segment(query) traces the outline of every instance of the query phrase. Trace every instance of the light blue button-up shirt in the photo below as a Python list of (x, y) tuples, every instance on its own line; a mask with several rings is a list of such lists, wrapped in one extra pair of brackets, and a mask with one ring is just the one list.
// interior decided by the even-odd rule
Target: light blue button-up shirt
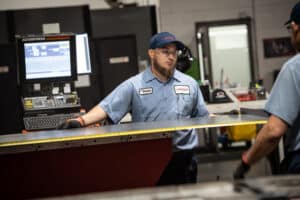
[(289, 124), (290, 128), (289, 132), (287, 134), (286, 143), (288, 146), (288, 151), (293, 151), (300, 150), (300, 53), (285, 63), (285, 64), (282, 68), (273, 87), (265, 107), (266, 111), (280, 118), (288, 124)]
[[(208, 113), (199, 87), (196, 81), (190, 77), (176, 70), (171, 78), (166, 82), (162, 82), (152, 74), (150, 67), (148, 67), (145, 71), (123, 82), (99, 104), (114, 123), (118, 123), (129, 111), (131, 113), (133, 122), (142, 122), (164, 120), (170, 120), (195, 117), (207, 117)], [(177, 131), (173, 133), (173, 143), (174, 151), (193, 149), (199, 145), (198, 136), (194, 129), (191, 130)]]

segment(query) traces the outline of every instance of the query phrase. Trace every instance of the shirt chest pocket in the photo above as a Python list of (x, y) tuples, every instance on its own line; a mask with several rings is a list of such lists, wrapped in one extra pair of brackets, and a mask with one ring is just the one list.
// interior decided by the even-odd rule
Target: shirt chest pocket
[(183, 117), (187, 117), (191, 115), (192, 113), (193, 105), (193, 101), (191, 96), (189, 95), (180, 94), (178, 95), (177, 96), (177, 115)]

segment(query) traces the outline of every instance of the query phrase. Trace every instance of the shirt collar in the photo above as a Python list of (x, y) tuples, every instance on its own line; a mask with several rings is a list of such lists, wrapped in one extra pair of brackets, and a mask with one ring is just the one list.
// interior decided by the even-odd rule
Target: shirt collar
[(176, 81), (181, 82), (181, 73), (176, 69), (175, 68), (173, 75), (173, 77)]
[[(144, 78), (145, 82), (148, 82), (153, 80), (156, 79), (158, 80), (153, 74), (151, 70), (151, 66), (147, 67), (144, 74)], [(181, 82), (180, 79), (181, 75), (175, 68), (175, 70), (172, 77), (169, 79), (173, 79), (179, 82)]]
[(144, 81), (147, 82), (151, 81), (156, 78), (152, 73), (151, 71), (151, 67), (150, 66), (146, 68), (144, 75)]

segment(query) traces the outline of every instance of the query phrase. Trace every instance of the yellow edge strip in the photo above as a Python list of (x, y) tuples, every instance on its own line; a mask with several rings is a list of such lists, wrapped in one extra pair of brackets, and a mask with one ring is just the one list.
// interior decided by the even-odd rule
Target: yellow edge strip
[(183, 126), (171, 128), (161, 128), (155, 129), (139, 130), (135, 130), (123, 132), (117, 132), (101, 134), (97, 134), (80, 136), (74, 136), (57, 138), (49, 139), (45, 139), (33, 140), (14, 142), (0, 143), (0, 147), (21, 146), (19, 145), (41, 144), (45, 143), (64, 142), (68, 141), (85, 140), (92, 139), (105, 138), (121, 136), (136, 135), (155, 133), (158, 133), (167, 132), (186, 129), (199, 128), (213, 128), (229, 126), (242, 125), (253, 125), (264, 124), (268, 121), (264, 120), (258, 120), (260, 121), (242, 122), (236, 122), (217, 124), (194, 125), (187, 126)]

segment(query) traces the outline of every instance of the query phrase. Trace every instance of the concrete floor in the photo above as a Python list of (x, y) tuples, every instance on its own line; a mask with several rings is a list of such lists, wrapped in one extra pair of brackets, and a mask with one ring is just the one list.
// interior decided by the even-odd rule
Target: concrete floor
[[(239, 163), (241, 161), (237, 159), (233, 160), (221, 161), (209, 162), (205, 163), (201, 162), (198, 166), (198, 173), (197, 182), (202, 183), (200, 182), (219, 181), (232, 181), (233, 179), (233, 172)], [(266, 160), (264, 159), (259, 162), (253, 166), (251, 168), (249, 172), (246, 176), (248, 178), (267, 176), (271, 175), (271, 170), (269, 164), (270, 163)], [(201, 155), (199, 155), (199, 159), (201, 159)]]
[[(199, 129), (199, 138), (200, 148), (198, 152), (198, 176), (197, 181), (201, 183), (202, 182), (215, 181), (233, 181), (233, 172), (239, 164), (242, 153), (246, 151), (249, 147), (246, 142), (233, 142), (226, 148), (223, 147), (220, 142), (218, 142), (217, 132), (211, 132), (207, 131), (205, 132), (201, 129)], [(250, 168), (249, 173), (245, 176), (251, 178), (258, 177), (267, 176), (271, 175), (271, 169), (269, 163), (266, 159), (262, 159), (262, 160)]]

